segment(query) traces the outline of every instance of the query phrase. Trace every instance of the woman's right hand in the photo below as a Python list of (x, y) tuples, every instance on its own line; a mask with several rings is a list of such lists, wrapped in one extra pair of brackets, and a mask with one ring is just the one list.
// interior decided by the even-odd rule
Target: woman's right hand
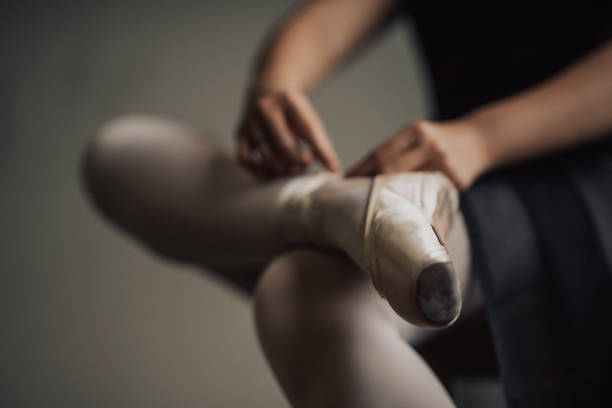
[(300, 173), (316, 160), (330, 171), (339, 171), (341, 166), (337, 155), (321, 120), (305, 94), (300, 91), (289, 90), (270, 92), (252, 92), (247, 103), (245, 112), (238, 130), (237, 155), (240, 162), (253, 172), (262, 177), (273, 177)]

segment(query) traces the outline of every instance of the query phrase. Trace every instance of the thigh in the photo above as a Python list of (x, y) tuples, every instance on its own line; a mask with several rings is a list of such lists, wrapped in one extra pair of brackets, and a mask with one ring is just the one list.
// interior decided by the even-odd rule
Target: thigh
[[(219, 198), (237, 191), (245, 191), (258, 185), (257, 179), (240, 167), (226, 148), (188, 127), (176, 122), (149, 115), (127, 115), (112, 120), (104, 125), (88, 146), (83, 162), (83, 176), (85, 184), (92, 200), (101, 211), (125, 231), (158, 254), (175, 260), (204, 265), (203, 254), (206, 248), (214, 249), (218, 230), (226, 226), (210, 213)], [(234, 268), (214, 267), (215, 273), (226, 281), (248, 292), (252, 289), (261, 269), (261, 264)]]
[[(193, 195), (192, 186), (197, 185), (201, 187), (197, 190), (207, 192), (212, 186), (216, 190), (228, 190), (233, 191), (250, 187), (257, 183), (256, 178), (239, 166), (227, 148), (187, 126), (171, 120), (149, 115), (125, 115), (107, 122), (93, 139), (87, 151), (86, 165), (102, 167), (94, 170), (102, 170), (104, 176), (117, 176), (115, 183), (122, 182), (142, 193), (153, 195), (157, 186), (167, 183), (165, 189), (173, 187), (172, 191), (156, 191), (171, 202), (173, 196), (184, 200), (187, 193)], [(139, 183), (143, 180), (152, 180), (152, 185)], [(185, 176), (181, 180), (178, 176)]]

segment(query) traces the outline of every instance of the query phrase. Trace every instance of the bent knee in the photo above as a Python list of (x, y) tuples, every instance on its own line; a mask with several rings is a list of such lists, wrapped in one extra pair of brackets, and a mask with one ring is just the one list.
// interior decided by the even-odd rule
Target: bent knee
[[(281, 325), (285, 327), (302, 323), (308, 320), (309, 316), (319, 304), (330, 301), (328, 294), (334, 269), (338, 266), (338, 262), (330, 256), (307, 250), (294, 250), (277, 257), (264, 271), (256, 287), (254, 296), (256, 320), (259, 326)], [(324, 279), (323, 270), (329, 271), (328, 279)]]
[(308, 256), (305, 251), (297, 250), (289, 252), (278, 257), (265, 268), (255, 288), (254, 295), (254, 310), (257, 327), (261, 331), (268, 332), (273, 330), (286, 331), (289, 326), (297, 323), (297, 317), (300, 311), (300, 302), (304, 302), (304, 292), (308, 289), (300, 285), (300, 280), (308, 271)]
[(312, 331), (321, 332), (342, 330), (366, 319), (391, 319), (389, 306), (377, 295), (365, 273), (361, 270), (344, 255), (310, 250), (295, 250), (279, 257), (268, 266), (262, 275), (255, 290), (255, 316), (258, 329), (263, 336), (285, 335), (291, 332), (305, 332)]
[(153, 116), (133, 114), (117, 117), (103, 124), (89, 142), (85, 149), (82, 159), (80, 173), (84, 185), (95, 202), (103, 207), (108, 200), (112, 198), (119, 182), (123, 179), (128, 169), (133, 169), (135, 164), (147, 158), (146, 150), (158, 148), (159, 144), (154, 139), (165, 140), (180, 130), (179, 125)]
[(147, 140), (164, 128), (171, 126), (171, 123), (155, 117), (144, 115), (131, 114), (117, 117), (107, 122), (100, 127), (87, 146), (85, 150), (84, 159), (84, 169), (89, 176), (91, 172), (109, 171), (108, 169), (121, 162), (122, 157), (126, 157), (126, 152), (145, 144)]
[(135, 132), (142, 133), (142, 127), (147, 123), (148, 117), (139, 115), (125, 115), (111, 120), (99, 128), (86, 147), (83, 156), (81, 169), (81, 173), (84, 182), (92, 195), (97, 196), (101, 193), (103, 184), (108, 178), (112, 176), (113, 170), (121, 160), (122, 152), (125, 149), (126, 143), (129, 143)]

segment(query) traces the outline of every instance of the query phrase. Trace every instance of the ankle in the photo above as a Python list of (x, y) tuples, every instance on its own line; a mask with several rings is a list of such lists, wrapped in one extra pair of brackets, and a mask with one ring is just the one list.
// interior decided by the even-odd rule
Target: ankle
[(372, 178), (360, 178), (358, 179), (345, 179), (338, 183), (328, 185), (321, 188), (319, 202), (322, 208), (318, 211), (321, 215), (320, 223), (321, 233), (327, 241), (332, 243), (337, 247), (344, 249), (358, 265), (364, 266), (363, 251), (364, 247), (363, 236), (368, 199)]
[(323, 233), (324, 229), (326, 208), (325, 203), (321, 200), (319, 192), (324, 186), (338, 179), (337, 175), (326, 172), (297, 177), (289, 180), (280, 192), (278, 201), (279, 211), (279, 229), (283, 240), (290, 245), (303, 243), (330, 244), (327, 236)]

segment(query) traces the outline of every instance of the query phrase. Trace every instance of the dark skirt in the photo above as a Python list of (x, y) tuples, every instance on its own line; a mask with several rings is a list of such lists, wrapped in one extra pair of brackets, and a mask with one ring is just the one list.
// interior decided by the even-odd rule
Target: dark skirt
[(612, 352), (612, 137), (588, 146), (497, 171), (482, 178), (462, 196), (462, 205), (472, 244), (474, 267), (483, 287), (487, 312), (507, 401), (510, 407), (596, 407), (611, 406)]

